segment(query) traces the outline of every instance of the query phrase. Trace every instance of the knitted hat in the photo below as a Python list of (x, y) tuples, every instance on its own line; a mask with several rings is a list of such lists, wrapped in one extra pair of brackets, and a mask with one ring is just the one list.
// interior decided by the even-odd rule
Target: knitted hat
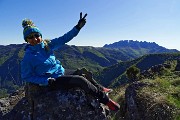
[(37, 28), (33, 22), (34, 21), (32, 21), (29, 19), (24, 19), (22, 22), (22, 27), (25, 29), (23, 31), (24, 39), (27, 43), (26, 37), (32, 33), (36, 33), (35, 32), (40, 34), (42, 38), (42, 34), (41, 31)]

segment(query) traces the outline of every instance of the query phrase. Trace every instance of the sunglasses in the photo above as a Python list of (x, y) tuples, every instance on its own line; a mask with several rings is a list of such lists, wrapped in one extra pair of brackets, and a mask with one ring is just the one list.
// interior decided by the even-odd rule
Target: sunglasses
[(36, 34), (31, 34), (27, 36), (27, 39), (33, 39), (34, 37), (37, 38), (41, 36), (39, 33), (34, 33)]

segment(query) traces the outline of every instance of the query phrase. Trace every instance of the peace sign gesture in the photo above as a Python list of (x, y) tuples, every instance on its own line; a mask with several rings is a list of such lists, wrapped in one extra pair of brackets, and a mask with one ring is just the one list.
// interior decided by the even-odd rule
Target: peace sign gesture
[(83, 17), (82, 19), (82, 11), (80, 14), (80, 20), (83, 19), (87, 20), (84, 18), (87, 16), (87, 12)]
[(86, 19), (85, 19), (87, 15), (87, 12), (82, 18), (82, 11), (80, 14), (80, 18), (77, 25), (76, 24), (76, 28), (80, 30), (85, 24), (86, 23)]

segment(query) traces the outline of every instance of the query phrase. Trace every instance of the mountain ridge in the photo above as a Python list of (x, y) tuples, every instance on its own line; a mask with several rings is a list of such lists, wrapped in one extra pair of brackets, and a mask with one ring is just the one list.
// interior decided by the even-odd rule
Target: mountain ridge
[(139, 41), (135, 40), (137, 41), (131, 40), (120, 40), (120, 41), (112, 43), (113, 44), (106, 44), (102, 47), (109, 48), (116, 48), (120, 49), (125, 48), (140, 49), (145, 48), (146, 50), (149, 49), (149, 52), (153, 52), (152, 53), (156, 51), (157, 53), (157, 51), (161, 52), (159, 51), (164, 52), (168, 52), (168, 50), (171, 50), (173, 52), (178, 52), (178, 50), (174, 49), (168, 49), (162, 46), (160, 46), (156, 43), (155, 42)]

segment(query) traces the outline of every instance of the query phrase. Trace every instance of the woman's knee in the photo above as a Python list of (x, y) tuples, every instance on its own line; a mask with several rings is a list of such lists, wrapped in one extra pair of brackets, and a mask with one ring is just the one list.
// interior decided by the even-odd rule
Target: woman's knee
[(82, 76), (76, 75), (74, 75), (73, 79), (84, 80), (86, 81), (86, 78)]
[(82, 85), (86, 85), (90, 84), (88, 80), (82, 76), (76, 75), (74, 76), (73, 77), (70, 82), (71, 83)]

